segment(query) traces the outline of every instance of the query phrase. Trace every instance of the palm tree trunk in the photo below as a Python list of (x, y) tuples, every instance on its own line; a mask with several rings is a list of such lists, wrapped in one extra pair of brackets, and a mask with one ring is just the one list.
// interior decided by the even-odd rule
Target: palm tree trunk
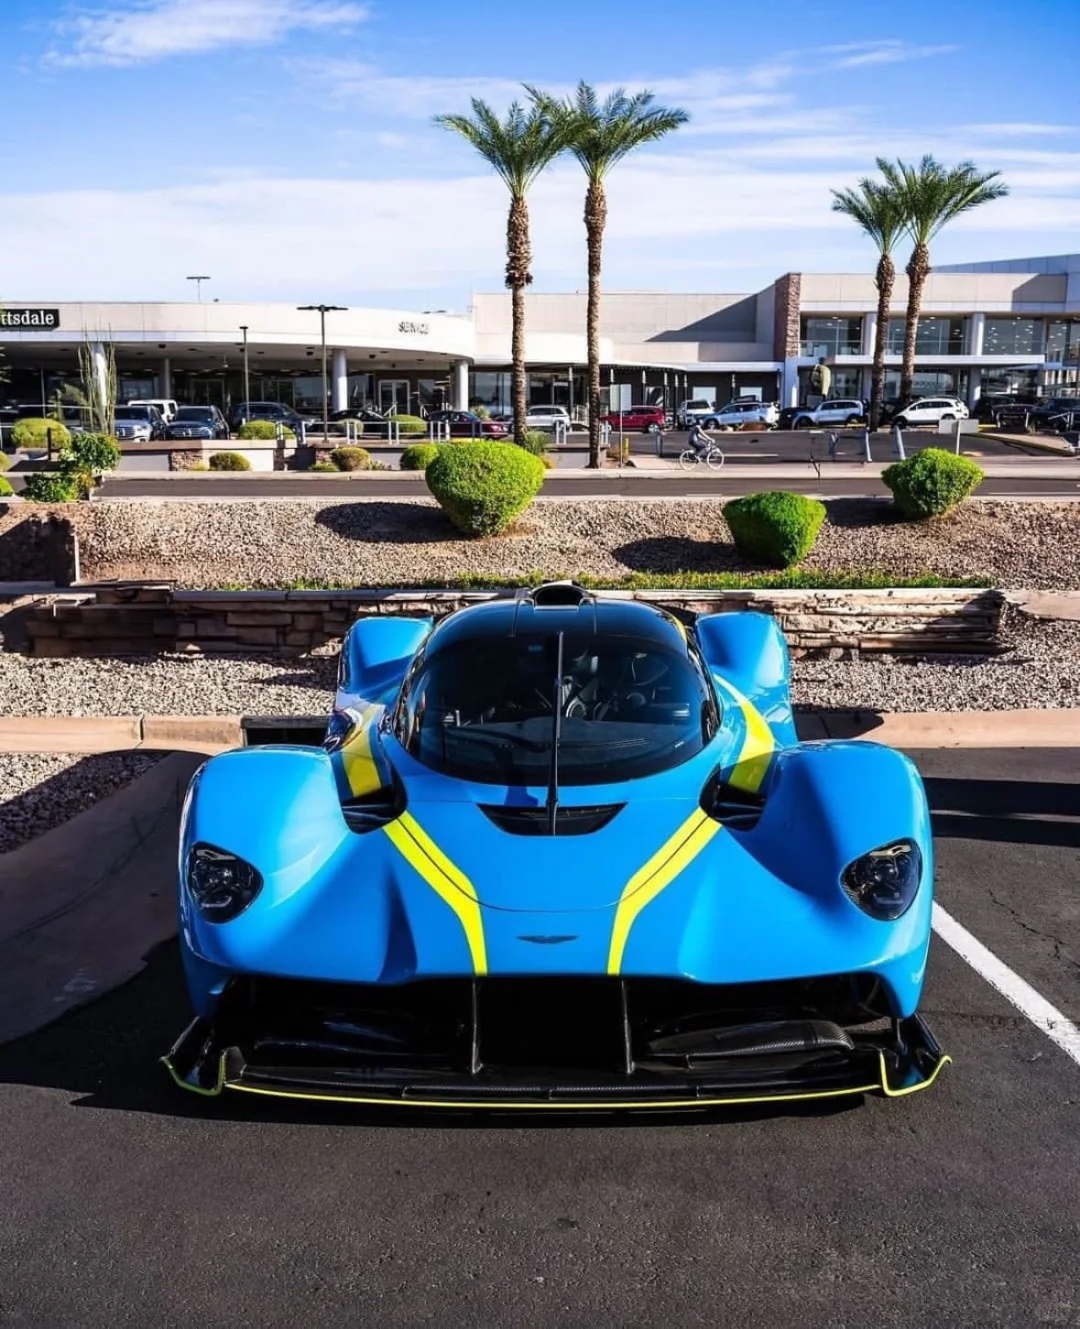
[(871, 431), (876, 431), (879, 425), (885, 384), (885, 358), (888, 341), (888, 328), (890, 308), (895, 276), (895, 266), (890, 254), (886, 251), (880, 257), (875, 276), (875, 282), (878, 292), (878, 303), (871, 383), (871, 396), (869, 414), (869, 424)]
[(588, 276), (587, 317), (587, 351), (589, 419), (589, 468), (599, 468), (601, 443), (600, 392), (600, 290), (602, 259), (602, 244), (607, 215), (606, 199), (602, 182), (597, 179), (590, 179), (585, 201), (584, 218), (587, 235)]
[(527, 407), (525, 352), (525, 288), (532, 280), (530, 266), (531, 260), (528, 211), (524, 196), (512, 196), (507, 225), (507, 250), (506, 283), (512, 294), (512, 363), (511, 380), (515, 443), (523, 446), (526, 429)]
[(924, 286), (930, 271), (929, 251), (925, 244), (917, 243), (906, 269), (909, 281), (900, 398), (901, 408), (909, 402), (912, 396), (918, 323)]

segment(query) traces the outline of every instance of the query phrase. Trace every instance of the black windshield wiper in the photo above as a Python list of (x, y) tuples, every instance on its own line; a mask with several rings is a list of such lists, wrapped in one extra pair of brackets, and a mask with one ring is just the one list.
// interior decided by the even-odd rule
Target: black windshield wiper
[(559, 745), (561, 733), (564, 635), (561, 631), (557, 636), (556, 653), (556, 665), (553, 696), (553, 729), (546, 808), (549, 834), (555, 836), (557, 832), (558, 790), (558, 767)]

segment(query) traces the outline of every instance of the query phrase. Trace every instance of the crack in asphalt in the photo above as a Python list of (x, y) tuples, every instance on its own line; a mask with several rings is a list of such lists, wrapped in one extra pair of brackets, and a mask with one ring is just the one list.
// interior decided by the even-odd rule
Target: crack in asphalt
[(1066, 944), (1060, 938), (1049, 932), (1045, 932), (1024, 921), (1018, 911), (997, 896), (993, 888), (989, 886), (988, 894), (992, 903), (1007, 912), (1022, 930), (1042, 941), (1051, 943), (1053, 947), (1053, 958), (1080, 970), (1080, 961), (1076, 960), (1065, 948)]

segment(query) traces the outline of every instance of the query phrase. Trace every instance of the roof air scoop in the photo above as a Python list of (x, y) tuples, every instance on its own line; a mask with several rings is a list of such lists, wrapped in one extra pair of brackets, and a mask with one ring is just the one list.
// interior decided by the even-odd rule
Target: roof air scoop
[(528, 592), (525, 598), (538, 608), (551, 607), (572, 607), (587, 603), (593, 603), (595, 598), (587, 589), (572, 581), (566, 580), (545, 583)]

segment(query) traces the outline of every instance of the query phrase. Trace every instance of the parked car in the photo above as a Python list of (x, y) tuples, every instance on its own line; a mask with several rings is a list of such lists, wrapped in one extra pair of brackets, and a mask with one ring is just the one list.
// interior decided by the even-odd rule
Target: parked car
[(155, 406), (117, 405), (114, 411), (115, 438), (120, 442), (135, 442), (146, 443), (164, 438), (165, 426), (163, 418)]
[(161, 399), (133, 399), (126, 404), (136, 406), (155, 406), (166, 424), (174, 418), (178, 409), (178, 403), (173, 399), (159, 398)]
[(185, 405), (177, 408), (175, 415), (165, 426), (164, 437), (170, 440), (190, 439), (227, 440), (230, 436), (228, 423), (219, 408), (213, 405)]
[(259, 402), (254, 401), (241, 404), (234, 409), (232, 420), (233, 428), (238, 430), (242, 424), (249, 420), (268, 420), (281, 423), (299, 436), (301, 427), (310, 428), (320, 422), (311, 416), (299, 414), (291, 408), (280, 402)]
[(632, 406), (621, 412), (610, 412), (602, 417), (603, 422), (609, 424), (612, 428), (651, 433), (658, 433), (666, 427), (666, 414), (664, 408), (660, 406), (641, 404)]
[(436, 424), (435, 434), (445, 433), (448, 425), (450, 437), (500, 439), (507, 437), (510, 432), (509, 427), (501, 421), (483, 419), (471, 411), (444, 410), (431, 412), (427, 417), (428, 424)]
[(1064, 397), (1047, 399), (1031, 409), (1028, 419), (1029, 429), (1055, 430), (1061, 432), (1068, 428), (1075, 427), (1072, 421), (1080, 420), (1080, 397)]
[(893, 423), (901, 428), (923, 425), (936, 425), (944, 421), (950, 421), (969, 418), (969, 410), (966, 404), (957, 398), (945, 397), (928, 397), (914, 400), (905, 406), (895, 415)]
[(568, 431), (572, 423), (568, 410), (561, 406), (544, 404), (530, 406), (527, 411), (526, 424), (527, 429), (555, 429), (560, 422)]
[(740, 401), (733, 401), (718, 409), (714, 409), (706, 416), (700, 419), (702, 426), (707, 429), (714, 429), (726, 426), (736, 429), (740, 429), (747, 425), (770, 429), (776, 428), (779, 418), (779, 410), (775, 402), (762, 402), (756, 399), (747, 399)]
[(716, 410), (714, 402), (703, 398), (685, 400), (676, 410), (676, 425), (682, 429), (688, 429), (692, 421), (704, 419)]
[(353, 422), (360, 432), (367, 431), (387, 433), (388, 420), (383, 414), (371, 407), (355, 407), (355, 406), (332, 412), (328, 418), (334, 433), (345, 433), (346, 423)]
[(860, 399), (842, 399), (838, 398), (825, 400), (816, 408), (800, 408), (795, 412), (791, 428), (797, 429), (808, 428), (820, 425), (852, 425), (864, 421), (866, 417), (866, 404)]

